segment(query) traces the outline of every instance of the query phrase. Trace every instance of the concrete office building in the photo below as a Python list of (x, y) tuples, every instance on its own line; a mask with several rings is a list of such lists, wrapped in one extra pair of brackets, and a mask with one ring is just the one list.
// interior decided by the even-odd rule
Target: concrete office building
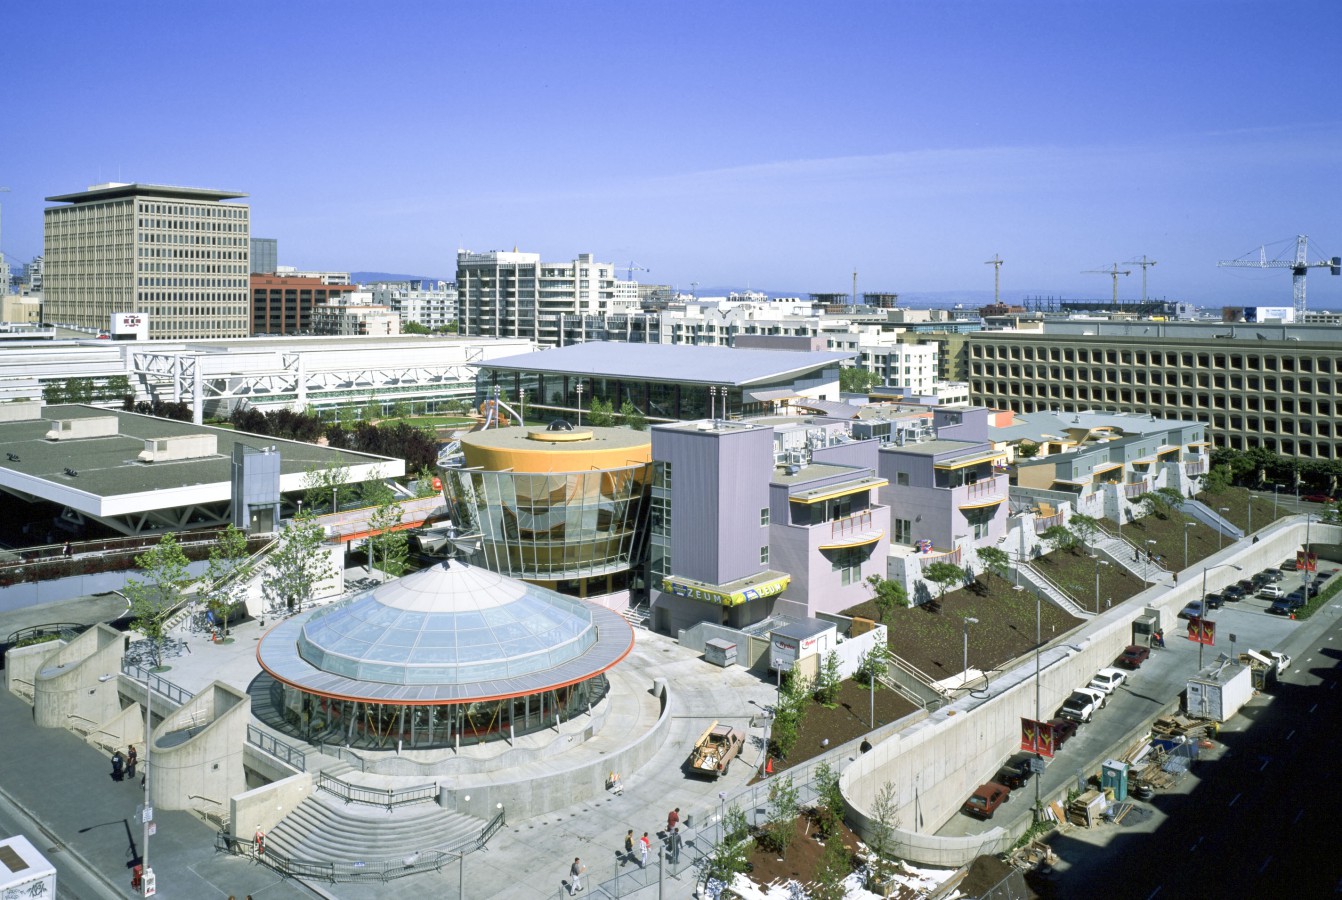
[[(400, 317), (388, 307), (373, 305), (359, 305), (347, 302), (339, 304), (314, 307), (312, 318), (313, 334), (328, 336), (392, 336), (400, 334)], [(339, 298), (346, 301), (359, 292)]]
[(356, 291), (353, 285), (328, 285), (316, 278), (279, 276), (271, 274), (253, 274), (250, 278), (251, 300), (251, 335), (296, 335), (316, 333), (313, 318), (314, 309), (338, 302), (340, 296)]
[(440, 330), (457, 324), (458, 312), (456, 286), (445, 282), (409, 282), (378, 283), (370, 289), (372, 304), (387, 307), (397, 313), (403, 326), (408, 323), (416, 323), (432, 330)]
[(277, 239), (271, 238), (260, 238), (252, 237), (250, 241), (250, 264), (249, 273), (254, 274), (275, 274), (278, 268), (278, 260)]
[(249, 288), (249, 206), (222, 202), (247, 196), (236, 192), (142, 184), (109, 183), (94, 186), (84, 192), (48, 197), (47, 201), (64, 204), (44, 210), (44, 314), (46, 321), (93, 333), (109, 329), (112, 313), (138, 313), (148, 317), (150, 339), (178, 339), (244, 337), (250, 333)]
[(1309, 459), (1342, 459), (1342, 430), (1335, 424), (1342, 409), (1342, 335), (1334, 326), (1088, 321), (1045, 322), (1038, 332), (982, 332), (968, 336), (971, 402), (1023, 412), (1092, 409), (1141, 413), (1163, 418), (1206, 422), (1211, 442), (1237, 450), (1261, 447), (1275, 453)]

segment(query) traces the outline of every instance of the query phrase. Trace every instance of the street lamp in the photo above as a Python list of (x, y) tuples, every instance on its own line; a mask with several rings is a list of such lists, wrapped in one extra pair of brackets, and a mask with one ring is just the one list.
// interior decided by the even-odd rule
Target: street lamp
[(1196, 522), (1185, 522), (1184, 525), (1185, 529), (1184, 534), (1184, 569), (1188, 569), (1188, 529), (1196, 526)]
[[(1035, 690), (1035, 715), (1036, 729), (1040, 728), (1041, 716), (1040, 685), (1041, 620), (1041, 594), (1036, 590), (1036, 635), (1035, 658), (1036, 667)], [(1039, 823), (1042, 812), (1042, 807), (1040, 794), (1042, 777), (1042, 772), (1035, 772), (1035, 779), (1036, 787), (1035, 791), (1034, 822)], [(1035, 760), (1042, 761), (1042, 755), (1036, 746)]]
[(1273, 520), (1275, 521), (1277, 517), (1278, 490), (1280, 485), (1273, 483)]
[[(1218, 553), (1222, 547), (1222, 540), (1223, 532), (1218, 522)], [(1230, 508), (1223, 507), (1218, 509), (1218, 512), (1222, 513), (1226, 513), (1230, 512)]]
[(1248, 533), (1251, 534), (1253, 533), (1252, 521), (1253, 503), (1255, 500), (1260, 499), (1256, 496), (1251, 494), (1249, 495), (1248, 510)]
[(968, 633), (970, 624), (978, 624), (979, 620), (974, 617), (965, 617), (963, 626), (964, 642), (964, 666), (962, 676), (962, 687), (967, 684), (968, 676)]
[(581, 400), (584, 389), (583, 381), (579, 380), (575, 389), (577, 397), (577, 426), (581, 429), (582, 400)]
[(1154, 580), (1152, 569), (1154, 562), (1154, 551), (1152, 548), (1156, 545), (1157, 541), (1153, 539), (1149, 539), (1145, 542), (1148, 546), (1147, 555), (1147, 565), (1144, 571), (1145, 575), (1144, 579), (1149, 586)]
[(1096, 562), (1095, 571), (1095, 608), (1097, 617), (1100, 613), (1100, 566), (1108, 566), (1110, 562), (1100, 559), (1097, 554), (1091, 557)]
[[(1203, 607), (1202, 611), (1205, 616), (1206, 610), (1206, 604), (1207, 590), (1206, 586), (1207, 574), (1209, 571), (1225, 567), (1229, 567), (1242, 572), (1242, 568), (1238, 565), (1226, 563), (1208, 567), (1204, 566), (1202, 577), (1202, 589), (1201, 594)], [(1199, 655), (1198, 670), (1201, 671), (1203, 663), (1203, 650), (1204, 644), (1199, 640)]]

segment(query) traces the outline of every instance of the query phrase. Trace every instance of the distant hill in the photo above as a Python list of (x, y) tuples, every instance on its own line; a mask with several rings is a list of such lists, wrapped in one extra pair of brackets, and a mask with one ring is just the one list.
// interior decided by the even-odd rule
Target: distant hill
[(351, 282), (362, 284), (371, 284), (379, 282), (426, 281), (439, 281), (452, 282), (454, 277), (397, 274), (382, 272), (361, 271), (350, 273)]

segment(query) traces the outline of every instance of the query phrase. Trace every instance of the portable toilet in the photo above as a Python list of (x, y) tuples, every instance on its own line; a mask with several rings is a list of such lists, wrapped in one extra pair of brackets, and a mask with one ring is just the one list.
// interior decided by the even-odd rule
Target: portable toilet
[(1128, 776), (1129, 766), (1126, 762), (1110, 758), (1102, 762), (1102, 775), (1101, 786), (1107, 790), (1112, 790), (1115, 801), (1122, 801), (1126, 799), (1128, 790)]

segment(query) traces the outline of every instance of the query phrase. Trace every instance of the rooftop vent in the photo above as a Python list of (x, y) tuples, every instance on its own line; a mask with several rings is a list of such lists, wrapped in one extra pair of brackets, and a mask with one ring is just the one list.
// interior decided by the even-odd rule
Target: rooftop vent
[(192, 434), (150, 439), (145, 439), (145, 448), (138, 456), (139, 461), (149, 463), (195, 459), (217, 455), (217, 436), (212, 434)]
[(45, 434), (45, 439), (59, 441), (89, 438), (114, 436), (118, 434), (118, 419), (114, 416), (81, 418), (52, 420), (51, 429)]

